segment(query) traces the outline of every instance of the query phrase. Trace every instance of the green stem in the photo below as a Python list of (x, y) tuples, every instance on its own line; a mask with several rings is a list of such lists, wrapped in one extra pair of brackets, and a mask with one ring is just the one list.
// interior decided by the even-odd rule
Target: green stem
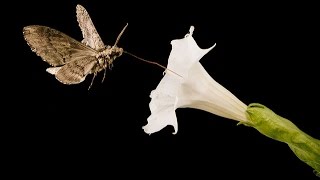
[(256, 103), (251, 103), (247, 108), (246, 112), (249, 122), (241, 122), (238, 124), (243, 124), (254, 128), (264, 135), (275, 140), (286, 143), (299, 159), (307, 164), (313, 168), (316, 175), (320, 177), (320, 140), (314, 138), (310, 136), (302, 131), (295, 125), (290, 121), (274, 113), (274, 112), (263, 105)]

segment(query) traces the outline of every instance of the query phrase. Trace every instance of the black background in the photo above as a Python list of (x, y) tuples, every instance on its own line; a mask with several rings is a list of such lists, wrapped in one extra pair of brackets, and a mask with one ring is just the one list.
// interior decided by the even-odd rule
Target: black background
[(184, 37), (191, 25), (196, 26), (193, 36), (201, 48), (207, 48), (217, 42), (216, 47), (206, 55), (200, 61), (214, 79), (230, 91), (246, 104), (257, 102), (264, 104), (278, 114), (291, 120), (303, 131), (316, 138), (320, 139), (318, 79), (319, 41), (318, 14), (313, 4), (277, 3), (205, 3), (200, 1), (176, 3), (178, 4), (151, 1), (142, 3), (117, 1), (27, 1), (7, 6), (10, 12), (2, 17), (8, 17), (11, 35), (8, 45), (11, 58), (4, 60), (10, 63), (4, 76), (5, 104), (10, 114), (2, 119), (9, 124), (4, 137), (8, 143), (9, 152), (6, 156), (10, 159), (7, 167), (14, 170), (12, 176), (21, 175), (25, 177), (61, 177), (61, 173), (67, 173), (67, 177), (81, 176), (110, 178), (115, 175), (117, 179), (125, 176), (151, 179), (156, 177), (175, 178), (190, 177), (194, 179), (207, 179), (247, 178), (251, 179), (284, 177), (289, 178), (318, 179), (312, 174), (312, 169), (297, 158), (291, 151), (287, 145), (267, 138), (254, 129), (243, 126), (236, 126), (237, 122), (194, 109), (176, 109), (180, 129), (177, 134), (172, 136), (173, 128), (169, 126), (160, 131), (149, 136), (143, 132), (142, 127), (150, 113), (148, 105), (150, 101), (149, 95), (162, 78), (163, 68), (141, 62), (127, 55), (123, 55), (114, 62), (114, 67), (108, 72), (104, 83), (100, 83), (103, 73), (99, 74), (90, 90), (87, 90), (92, 76), (88, 76), (82, 84), (69, 86), (62, 84), (44, 70), (49, 66), (31, 51), (23, 38), (22, 31), (23, 26), (36, 24), (48, 26), (57, 29), (78, 40), (83, 39), (76, 20), (75, 8), (77, 4), (83, 5), (89, 13), (97, 30), (105, 44), (112, 45), (118, 34), (128, 21), (129, 25), (118, 45), (128, 51), (141, 57), (166, 65), (171, 48), (170, 41)]

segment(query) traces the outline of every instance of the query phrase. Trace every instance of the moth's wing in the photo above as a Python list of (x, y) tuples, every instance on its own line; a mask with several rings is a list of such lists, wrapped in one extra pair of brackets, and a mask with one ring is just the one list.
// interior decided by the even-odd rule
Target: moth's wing
[(54, 75), (60, 70), (62, 66), (58, 67), (51, 67), (46, 69), (47, 72), (53, 75)]
[(53, 66), (60, 66), (72, 61), (76, 60), (83, 57), (90, 56), (95, 56), (97, 52), (96, 51), (61, 32), (57, 30), (45, 26), (35, 25), (30, 25), (32, 26), (27, 26), (23, 28), (23, 33), (24, 37), (28, 44), (34, 52), (44, 60)]
[(76, 12), (77, 20), (79, 24), (84, 39), (81, 42), (92, 48), (96, 50), (99, 50), (105, 47), (105, 46), (94, 25), (88, 13), (84, 7), (80, 5), (77, 5), (76, 8)]
[(96, 57), (90, 56), (86, 56), (88, 57), (83, 57), (78, 59), (75, 61), (70, 62), (61, 67), (48, 68), (47, 71), (52, 74), (54, 74), (57, 80), (64, 84), (76, 84), (80, 83), (85, 80), (86, 76), (90, 73), (91, 73), (92, 68), (96, 65), (97, 61)]

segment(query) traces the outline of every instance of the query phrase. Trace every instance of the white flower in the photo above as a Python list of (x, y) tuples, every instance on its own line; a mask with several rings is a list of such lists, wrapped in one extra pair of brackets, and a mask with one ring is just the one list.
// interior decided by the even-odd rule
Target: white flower
[(230, 92), (218, 83), (208, 74), (199, 61), (204, 55), (214, 48), (215, 44), (211, 47), (207, 49), (200, 49), (192, 36), (194, 29), (191, 25), (188, 35), (187, 33), (183, 39), (171, 40), (172, 50), (169, 56), (168, 64), (167, 68), (173, 72), (167, 71), (163, 78), (160, 82), (156, 89), (152, 91), (150, 97), (152, 98), (149, 106), (152, 114), (147, 118), (148, 124), (143, 127), (144, 131), (149, 134), (156, 132), (169, 125), (173, 126), (175, 130), (173, 134), (177, 134), (178, 127), (177, 118), (175, 112), (176, 108), (194, 108), (202, 110), (230, 119), (241, 121), (247, 121), (245, 113), (247, 106), (238, 99)]

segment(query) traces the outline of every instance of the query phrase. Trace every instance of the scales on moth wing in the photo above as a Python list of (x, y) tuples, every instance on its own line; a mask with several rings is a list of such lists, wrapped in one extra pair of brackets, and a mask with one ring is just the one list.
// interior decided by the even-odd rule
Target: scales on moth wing
[(105, 70), (103, 80), (104, 80), (106, 69), (107, 67), (111, 68), (113, 61), (123, 53), (123, 49), (118, 47), (117, 44), (128, 24), (123, 29), (118, 36), (114, 45), (112, 46), (105, 46), (94, 26), (88, 13), (83, 6), (77, 5), (76, 9), (77, 19), (84, 39), (80, 42), (59, 31), (49, 27), (36, 25), (27, 26), (23, 28), (23, 35), (28, 44), (34, 52), (53, 67), (48, 68), (47, 71), (55, 76), (57, 80), (64, 84), (78, 84), (84, 81), (88, 74), (92, 74), (94, 75), (91, 83), (89, 87), (90, 88), (94, 79), (98, 72)]

